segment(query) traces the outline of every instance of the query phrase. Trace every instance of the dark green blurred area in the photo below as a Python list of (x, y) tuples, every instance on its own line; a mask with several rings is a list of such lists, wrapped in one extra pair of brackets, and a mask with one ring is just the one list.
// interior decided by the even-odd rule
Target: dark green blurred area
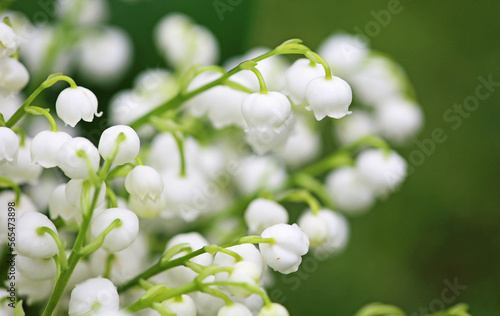
[[(277, 287), (283, 294), (273, 298), (285, 304), (293, 315), (351, 315), (364, 304), (377, 301), (401, 306), (410, 316), (423, 315), (420, 310), (464, 302), (470, 304), (472, 315), (500, 315), (500, 167), (499, 123), (500, 86), (463, 120), (461, 126), (455, 130), (442, 118), (445, 112), (474, 94), (480, 76), (500, 82), (500, 1), (460, 1), (402, 0), (402, 13), (392, 15), (390, 23), (369, 30), (371, 47), (390, 55), (406, 70), (414, 85), (425, 113), (426, 126), (417, 139), (421, 141), (431, 139), (433, 129), (442, 128), (447, 136), (446, 141), (435, 148), (414, 171), (400, 190), (365, 215), (351, 219), (352, 237), (348, 249), (341, 255), (316, 264), (310, 256), (299, 273), (283, 278), (277, 274)], [(133, 37), (135, 48), (135, 64), (123, 82), (109, 91), (97, 91), (107, 99), (116, 90), (130, 86), (135, 75), (146, 67), (158, 67), (164, 63), (154, 48), (151, 31), (156, 22), (169, 11), (176, 10), (188, 13), (200, 23), (208, 26), (220, 40), (223, 60), (232, 55), (241, 53), (253, 46), (273, 46), (286, 39), (298, 37), (314, 48), (327, 36), (337, 29), (353, 33), (375, 23), (372, 13), (388, 8), (389, 0), (324, 1), (310, 0), (245, 1), (224, 13), (222, 22), (211, 1), (180, 0), (145, 1), (129, 4), (114, 0), (111, 23), (122, 27)], [(452, 300), (453, 292), (447, 292), (444, 301), (442, 295), (446, 280), (455, 281), (468, 287)], [(14, 7), (28, 13), (40, 10), (36, 2), (19, 1)], [(407, 159), (415, 150), (422, 151), (415, 142), (400, 150)]]

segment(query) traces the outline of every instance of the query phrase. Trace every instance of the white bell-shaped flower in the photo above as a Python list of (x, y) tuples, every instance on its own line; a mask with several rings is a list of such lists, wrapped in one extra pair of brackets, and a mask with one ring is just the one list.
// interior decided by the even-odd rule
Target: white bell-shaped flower
[(351, 213), (359, 213), (371, 207), (375, 201), (375, 192), (371, 186), (367, 185), (357, 169), (353, 167), (343, 167), (329, 173), (325, 182), (326, 187), (333, 200), (340, 210)]
[(345, 117), (341, 120), (334, 124), (334, 132), (342, 144), (348, 144), (358, 140), (365, 136), (372, 135), (376, 135), (378, 131), (372, 114), (362, 110), (357, 109), (350, 115)]
[[(261, 273), (261, 268), (254, 263), (249, 261), (240, 261), (235, 264), (231, 273), (229, 273), (228, 280), (229, 282), (242, 283), (257, 287), (258, 287), (260, 281)], [(232, 294), (238, 297), (242, 298), (246, 298), (250, 296), (253, 292), (250, 291), (242, 287), (236, 286), (228, 286), (228, 288)]]
[(267, 228), (277, 224), (287, 224), (289, 219), (287, 210), (283, 206), (276, 202), (268, 199), (258, 198), (250, 203), (246, 210), (244, 215), (245, 221), (249, 229), (249, 234), (260, 234)]
[(79, 57), (77, 60), (80, 72), (87, 80), (101, 84), (108, 85), (113, 83), (120, 79), (127, 69), (131, 61), (132, 53), (131, 41), (128, 35), (120, 29), (113, 27), (106, 27), (97, 32), (87, 35), (79, 45)]
[[(210, 244), (208, 242), (203, 236), (198, 233), (191, 233), (179, 234), (171, 238), (166, 247), (166, 251), (177, 245), (186, 243), (193, 251), (195, 251)], [(167, 270), (165, 273), (173, 286), (178, 287), (193, 281), (197, 274), (187, 267), (180, 266)], [(206, 266), (210, 265), (212, 262), (212, 255), (205, 253), (190, 259), (194, 263)], [(186, 255), (189, 252), (183, 252), (174, 256), (173, 259)]]
[[(78, 179), (71, 179), (66, 185), (65, 190), (65, 194), (66, 198), (70, 205), (79, 209), (81, 209), (81, 199), (82, 193), (84, 186), (84, 180)], [(107, 183), (103, 182), (99, 191), (96, 203), (96, 207), (100, 206), (104, 203), (105, 199), (106, 191), (106, 184)], [(93, 185), (90, 189), (90, 199), (92, 200), (96, 191)]]
[(287, 177), (286, 171), (281, 164), (270, 156), (248, 156), (239, 161), (240, 167), (235, 174), (236, 185), (243, 194), (252, 194), (259, 190), (267, 190), (272, 191), (282, 187)]
[(298, 105), (304, 103), (306, 100), (306, 86), (312, 79), (323, 76), (325, 75), (325, 71), (322, 66), (311, 62), (308, 58), (301, 58), (294, 62), (290, 68), (287, 71), (285, 75), (286, 90), (292, 99), (293, 102)]
[(251, 311), (244, 305), (240, 303), (232, 303), (234, 304), (224, 306), (218, 311), (217, 316), (236, 316), (234, 315), (243, 316), (251, 316), (253, 315)]
[(59, 95), (56, 101), (56, 112), (60, 119), (67, 125), (73, 127), (81, 120), (88, 122), (93, 121), (94, 115), (98, 117), (102, 116), (102, 112), (98, 113), (98, 100), (94, 93), (88, 89), (83, 87), (70, 88), (70, 87), (63, 90)]
[(16, 226), (17, 232), (16, 250), (22, 255), (35, 258), (50, 258), (58, 253), (58, 247), (52, 236), (47, 233), (40, 235), (36, 232), (39, 227), (48, 227), (57, 234), (57, 230), (54, 224), (43, 214), (36, 212), (27, 212), (20, 216)]
[(421, 129), (423, 122), (423, 116), (422, 111), (418, 104), (404, 99), (400, 97), (396, 97), (382, 102), (376, 107), (375, 116), (376, 124), (380, 133), (384, 138), (394, 142), (394, 143), (401, 144), (414, 136)]
[(128, 193), (133, 196), (142, 200), (147, 199), (154, 200), (158, 199), (163, 191), (163, 181), (159, 173), (152, 167), (139, 165), (129, 172), (125, 179), (125, 187)]
[(110, 159), (116, 145), (118, 136), (123, 132), (125, 139), (119, 143), (116, 155), (113, 160), (113, 164), (120, 165), (133, 161), (138, 155), (140, 148), (140, 140), (138, 135), (131, 127), (124, 125), (117, 125), (107, 128), (102, 134), (98, 146), (99, 152), (104, 159), (106, 160)]
[(6, 162), (11, 163), (15, 163), (17, 159), (19, 148), (19, 144), (20, 140), (16, 133), (10, 129), (6, 127), (0, 127), (0, 165), (6, 163)]
[(208, 65), (213, 64), (217, 61), (219, 52), (217, 40), (211, 32), (206, 28), (195, 24), (189, 17), (176, 13), (168, 15), (161, 20), (156, 28), (155, 33), (156, 43), (159, 49), (165, 56), (169, 63), (176, 68), (183, 69), (195, 64)]
[(118, 208), (110, 208), (99, 214), (93, 218), (90, 230), (92, 237), (95, 238), (105, 230), (115, 219), (120, 219), (122, 224), (114, 228), (107, 234), (102, 245), (105, 248), (112, 252), (120, 251), (130, 246), (138, 236), (139, 230), (139, 221), (136, 214), (129, 210)]
[(94, 172), (96, 172), (99, 166), (100, 157), (97, 149), (88, 139), (81, 137), (75, 137), (64, 142), (57, 154), (58, 166), (69, 178), (78, 179), (90, 179), (90, 171), (84, 158), (79, 156), (78, 153), (80, 150), (84, 151), (88, 158)]
[(172, 298), (162, 302), (161, 305), (165, 307), (176, 315), (191, 316), (197, 316), (197, 311), (195, 303), (192, 298), (187, 295), (183, 295), (181, 296)]
[(407, 173), (407, 166), (405, 160), (400, 155), (393, 151), (387, 152), (377, 149), (368, 149), (359, 154), (356, 160), (356, 165), (360, 174), (366, 182), (369, 185), (379, 194), (383, 196), (396, 189), (402, 182), (405, 178)]
[[(28, 196), (24, 194), (21, 194), (20, 201), (15, 206), (16, 211), (15, 214), (16, 222), (19, 217), (26, 212), (31, 211), (37, 211), (38, 209)], [(0, 243), (7, 242), (8, 234), (8, 224), (9, 212), (5, 211), (0, 213)], [(0, 192), (0, 205), (8, 205), (9, 202), (15, 201), (16, 195), (14, 191), (8, 190), (4, 190)]]
[(55, 219), (60, 216), (66, 223), (77, 222), (75, 223), (80, 224), (82, 220), (82, 213), (78, 206), (71, 205), (66, 197), (66, 184), (60, 184), (54, 189), (50, 195), (49, 200), (49, 212), (51, 219)]
[(260, 311), (258, 315), (259, 316), (289, 316), (289, 314), (287, 310), (283, 305), (277, 303), (273, 303), (270, 305), (265, 305)]
[[(74, 22), (81, 26), (89, 26), (93, 25), (98, 24), (105, 21), (108, 15), (109, 10), (107, 1), (103, 0), (88, 0), (80, 5), (77, 16), (76, 15)], [(57, 0), (57, 12), (60, 18), (72, 13), (73, 9), (79, 4), (77, 0)]]
[(5, 58), (0, 58), (0, 94), (7, 95), (16, 94), (20, 91), (25, 87), (29, 80), (29, 74), (25, 66), (16, 59), (9, 57)]
[(16, 258), (16, 268), (25, 276), (33, 280), (41, 280), (52, 279), (57, 276), (57, 269), (55, 261), (51, 258), (43, 259), (45, 258), (35, 258), (18, 255)]
[(58, 163), (57, 158), (57, 154), (63, 143), (72, 138), (69, 134), (60, 131), (56, 132), (50, 131), (42, 131), (36, 135), (33, 139), (31, 143), (31, 160), (37, 163), (45, 168), (49, 168), (56, 167)]
[(318, 49), (318, 54), (323, 57), (328, 64), (337, 72), (344, 74), (350, 73), (355, 70), (369, 53), (369, 49), (366, 42), (358, 37), (346, 34), (337, 34), (328, 38), (322, 43)]
[(9, 57), (14, 54), (17, 50), (18, 46), (18, 40), (16, 35), (13, 29), (9, 26), (3, 22), (0, 22), (0, 58)]
[(278, 224), (265, 229), (261, 235), (262, 238), (274, 238), (274, 243), (260, 243), (259, 246), (264, 261), (274, 270), (284, 274), (288, 274), (297, 271), (302, 260), (301, 256), (305, 255), (308, 251), (309, 245), (309, 241), (307, 235), (295, 224), (291, 225), (285, 224)]
[(329, 80), (321, 76), (310, 81), (306, 88), (306, 98), (309, 105), (306, 109), (313, 111), (314, 115), (318, 121), (322, 119), (326, 116), (337, 119), (339, 119), (351, 113), (348, 109), (352, 101), (352, 93), (351, 88), (347, 82), (340, 78), (335, 76)]
[(113, 312), (119, 310), (119, 296), (115, 285), (108, 279), (98, 277), (96, 278), (89, 279), (79, 284), (72, 290), (69, 305), (69, 316), (80, 316), (93, 311), (98, 312), (106, 311)]
[(37, 164), (32, 162), (31, 158), (30, 147), (31, 143), (31, 139), (25, 136), (24, 142), (25, 143), (19, 146), (18, 155), (16, 161), (13, 165), (8, 163), (0, 165), (0, 173), (4, 176), (8, 178), (18, 184), (24, 184), (26, 183), (33, 184), (37, 183), (40, 176), (43, 170), (41, 166)]
[(348, 223), (343, 216), (330, 210), (322, 209), (316, 214), (309, 210), (304, 213), (299, 219), (298, 224), (301, 229), (305, 232), (308, 237), (312, 247), (319, 247), (323, 250), (329, 253), (334, 253), (343, 250), (347, 243), (349, 235), (349, 228)]
[(313, 130), (304, 119), (301, 118), (296, 120), (290, 135), (282, 151), (277, 153), (283, 158), (289, 167), (297, 168), (311, 161), (319, 155), (321, 147), (321, 141), (319, 133)]
[(254, 93), (247, 96), (243, 101), (241, 105), (241, 110), (244, 118), (249, 128), (259, 128), (264, 129), (271, 128), (277, 130), (285, 123), (292, 113), (291, 105), (286, 96), (278, 92), (271, 91), (266, 94), (258, 93)]

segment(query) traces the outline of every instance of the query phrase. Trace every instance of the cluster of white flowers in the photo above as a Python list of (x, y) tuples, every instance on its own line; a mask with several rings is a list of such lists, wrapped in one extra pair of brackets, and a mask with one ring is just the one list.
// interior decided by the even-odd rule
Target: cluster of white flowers
[[(172, 13), (159, 22), (155, 35), (157, 46), (172, 69), (147, 70), (139, 75), (132, 89), (121, 91), (110, 101), (109, 120), (114, 125), (103, 130), (97, 144), (77, 132), (80, 121), (91, 122), (103, 114), (97, 97), (91, 90), (77, 85), (70, 76), (52, 74), (26, 101), (18, 93), (28, 83), (28, 71), (16, 60), (19, 44), (14, 29), (0, 21), (0, 132), (0, 183), (13, 188), (0, 192), (1, 206), (16, 200), (16, 249), (18, 264), (17, 279), (27, 303), (47, 302), (46, 311), (72, 315), (240, 315), (281, 316), (290, 315), (284, 306), (271, 302), (266, 292), (273, 270), (283, 274), (296, 273), (310, 248), (330, 254), (341, 252), (348, 243), (350, 227), (344, 215), (369, 209), (377, 198), (385, 197), (400, 186), (406, 175), (406, 162), (381, 139), (363, 142), (363, 136), (378, 135), (398, 143), (408, 139), (418, 130), (422, 120), (420, 110), (405, 94), (408, 84), (390, 60), (371, 54), (365, 46), (360, 47), (347, 35), (331, 37), (321, 47), (319, 56), (297, 40), (288, 41), (274, 49), (257, 48), (225, 62), (224, 67), (209, 66), (218, 60), (218, 43), (210, 31), (183, 15)], [(131, 55), (127, 36), (115, 28), (101, 27), (108, 10), (105, 0), (84, 1), (76, 13), (74, 1), (63, 0), (57, 2), (61, 21), (72, 17), (70, 30), (89, 29), (77, 45), (66, 45), (55, 54), (51, 70), (77, 65), (83, 75), (98, 82), (111, 82), (121, 77)], [(45, 67), (45, 54), (59, 28), (55, 26), (35, 27), (34, 38), (21, 44), (20, 55), (35, 75)], [(332, 117), (344, 147), (317, 161), (323, 143), (317, 122)], [(34, 98), (59, 80), (71, 84), (60, 92), (54, 105), (58, 120), (46, 109), (30, 105)], [(286, 201), (308, 205), (295, 223), (290, 221)], [(45, 126), (34, 128), (27, 114), (43, 115), (50, 123), (50, 130)], [(0, 241), (5, 242), (9, 232), (6, 214), (0, 212)], [(290, 65), (281, 55), (299, 53), (303, 56)], [(17, 24), (28, 25), (21, 15), (14, 15)], [(326, 174), (325, 184), (315, 177)]]

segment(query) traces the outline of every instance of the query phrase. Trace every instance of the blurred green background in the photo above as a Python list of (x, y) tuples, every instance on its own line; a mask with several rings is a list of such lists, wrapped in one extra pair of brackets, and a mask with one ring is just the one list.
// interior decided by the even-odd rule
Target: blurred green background
[[(411, 316), (422, 315), (422, 309), (433, 309), (462, 302), (470, 303), (472, 315), (500, 315), (500, 168), (499, 121), (500, 87), (496, 87), (489, 98), (481, 102), (477, 110), (468, 113), (456, 131), (443, 118), (443, 114), (475, 93), (480, 78), (492, 75), (493, 81), (500, 81), (500, 1), (488, 0), (483, 1), (379, 0), (336, 1), (318, 0), (231, 1), (227, 0), (154, 0), (129, 3), (113, 0), (111, 23), (122, 27), (133, 37), (135, 49), (135, 63), (120, 85), (104, 90), (99, 87), (93, 87), (104, 102), (116, 91), (130, 86), (136, 74), (147, 67), (163, 66), (164, 62), (157, 53), (152, 41), (152, 29), (159, 19), (168, 12), (177, 11), (188, 13), (198, 22), (209, 27), (221, 41), (222, 60), (254, 46), (274, 46), (286, 39), (298, 37), (313, 48), (334, 31), (339, 30), (355, 33), (360, 29), (365, 35), (367, 26), (371, 47), (390, 55), (406, 70), (414, 85), (425, 113), (426, 125), (418, 141), (431, 140), (432, 130), (442, 128), (448, 137), (444, 143), (436, 145), (432, 153), (424, 154), (424, 162), (417, 166), (400, 191), (381, 202), (368, 214), (351, 219), (352, 235), (349, 247), (342, 255), (328, 259), (317, 266), (311, 256), (298, 273), (284, 278), (278, 275), (273, 297), (287, 306), (293, 315), (351, 315), (364, 304), (375, 301), (401, 306)], [(399, 2), (402, 9), (400, 13), (391, 15), (390, 23), (381, 25), (372, 14)], [(13, 7), (30, 15), (40, 10), (40, 1), (17, 1)], [(467, 288), (448, 300), (453, 294), (449, 292), (442, 298), (446, 280), (455, 281)], [(415, 142), (399, 150), (406, 159), (415, 151), (422, 151)], [(224, 12), (222, 21), (213, 3), (225, 3), (232, 9)]]

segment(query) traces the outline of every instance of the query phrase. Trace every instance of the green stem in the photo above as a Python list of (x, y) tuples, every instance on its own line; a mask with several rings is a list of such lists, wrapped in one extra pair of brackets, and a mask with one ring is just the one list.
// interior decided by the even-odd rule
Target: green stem
[(255, 67), (254, 67), (250, 69), (256, 76), (259, 82), (260, 89), (260, 93), (262, 94), (266, 94), (268, 93), (264, 78), (263, 77), (259, 70)]
[(0, 185), (4, 184), (5, 185), (8, 187), (12, 188), (15, 193), (16, 198), (15, 199), (15, 204), (18, 205), (21, 197), (22, 192), (21, 191), (18, 185), (10, 179), (6, 177), (0, 176)]
[(106, 236), (115, 228), (120, 227), (122, 224), (122, 220), (118, 218), (117, 218), (103, 231), (92, 241), (80, 250), (80, 255), (83, 257), (88, 255), (93, 252), (94, 252), (101, 247), (104, 241)]
[(48, 109), (44, 109), (40, 107), (32, 106), (27, 106), (25, 110), (28, 113), (35, 115), (43, 115), (48, 119), (51, 126), (51, 131), (53, 132), (57, 132), (58, 130), (57, 125), (54, 119), (50, 114)]
[(301, 189), (294, 189), (286, 192), (285, 192), (284, 196), (280, 197), (281, 198), (275, 199), (279, 202), (289, 201), (298, 202), (304, 202), (308, 204), (312, 212), (316, 215), (319, 211), (321, 209), (321, 205), (319, 202), (309, 191)]
[(115, 258), (115, 254), (113, 253), (109, 253), (107, 258), (106, 261), (106, 265), (105, 270), (103, 276), (104, 278), (108, 278), (109, 280), (111, 273), (112, 265)]
[(22, 105), (12, 116), (6, 123), (6, 127), (11, 127), (15, 125), (27, 112), (26, 111), (27, 107), (31, 104), (42, 91), (50, 87), (56, 83), (60, 81), (65, 81), (69, 83), (72, 88), (76, 88), (77, 86), (73, 79), (70, 78), (70, 77), (59, 74), (55, 74), (57, 75), (52, 75), (47, 78), (26, 100)]
[(335, 210), (336, 208), (335, 202), (332, 200), (330, 194), (322, 183), (309, 174), (303, 173), (298, 173), (292, 176), (292, 182), (298, 186), (303, 188), (313, 193), (320, 198), (323, 204), (332, 210)]
[(68, 264), (65, 251), (65, 246), (66, 246), (64, 242), (62, 242), (58, 235), (53, 230), (48, 227), (43, 226), (39, 226), (36, 231), (38, 235), (42, 236), (46, 233), (50, 235), (52, 237), (56, 244), (59, 250), (59, 259), (61, 266), (61, 270), (64, 270), (63, 271), (68, 268)]
[(179, 150), (180, 160), (180, 177), (185, 177), (186, 175), (186, 162), (185, 157), (184, 142), (183, 138), (181, 134), (177, 132), (173, 132), (172, 134), (175, 140)]

